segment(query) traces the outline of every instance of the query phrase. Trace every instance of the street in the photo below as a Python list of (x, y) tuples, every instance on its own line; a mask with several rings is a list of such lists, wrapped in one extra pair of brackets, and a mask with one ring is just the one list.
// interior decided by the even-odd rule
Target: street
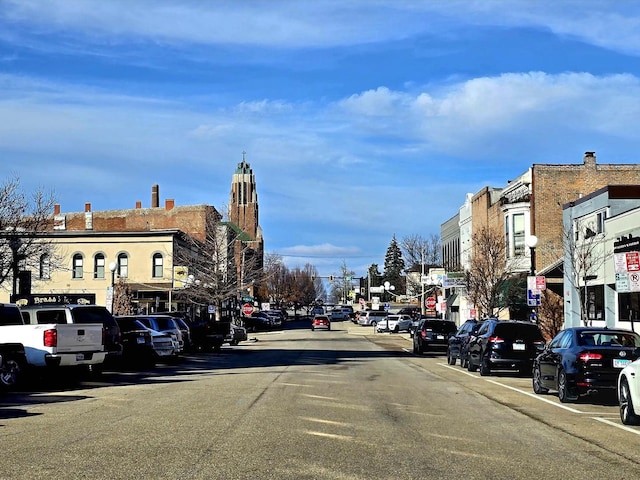
[(555, 395), (536, 396), (531, 389), (531, 380), (508, 374), (483, 377), (446, 363), (444, 355), (413, 356), (407, 334), (374, 334), (373, 329), (336, 321), (330, 331), (312, 331), (299, 321), (281, 331), (250, 334), (250, 341), (213, 353), (188, 355), (179, 365), (163, 365), (150, 372), (105, 372), (101, 378), (74, 383), (50, 381), (45, 388), (34, 387), (0, 397), (0, 430), (4, 456), (0, 469), (0, 479), (82, 478), (93, 479), (167, 478), (196, 479), (529, 479), (533, 478), (596, 479), (640, 479), (639, 428), (622, 427), (614, 400), (582, 401), (574, 405), (560, 404)]

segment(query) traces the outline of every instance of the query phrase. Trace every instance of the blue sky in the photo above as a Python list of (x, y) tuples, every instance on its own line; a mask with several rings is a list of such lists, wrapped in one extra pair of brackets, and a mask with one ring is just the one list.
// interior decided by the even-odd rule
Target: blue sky
[(640, 146), (640, 1), (578, 1), (240, 0), (1, 0), (0, 5), (0, 156), (4, 177), (18, 176), (24, 190), (51, 189), (64, 213), (83, 211), (86, 201), (96, 210), (133, 208), (137, 200), (150, 207), (151, 185), (159, 184), (161, 201), (172, 197), (178, 205), (211, 204), (223, 212), (228, 204), (231, 178), (244, 150), (256, 176), (266, 252), (280, 254), (290, 267), (312, 263), (322, 276), (338, 273), (343, 262), (359, 276), (374, 262), (382, 266), (391, 237), (440, 235), (440, 225), (458, 212), (467, 192), (475, 193), (485, 186), (503, 187), (534, 163), (581, 163), (585, 151), (595, 151), (600, 163), (637, 163)]

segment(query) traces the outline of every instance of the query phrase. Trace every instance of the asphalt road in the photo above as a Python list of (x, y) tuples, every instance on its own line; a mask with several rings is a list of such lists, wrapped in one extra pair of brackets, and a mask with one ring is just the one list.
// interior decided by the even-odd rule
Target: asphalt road
[(107, 372), (99, 379), (76, 382), (57, 379), (0, 398), (0, 435), (3, 457), (0, 467), (1, 479), (132, 479), (463, 479), (640, 479), (639, 429), (621, 426), (615, 405), (609, 398), (566, 406), (553, 395), (537, 396), (531, 392), (530, 380), (508, 374), (486, 377), (447, 365), (444, 355), (413, 356), (405, 334), (374, 334), (372, 327), (359, 327), (344, 321), (328, 332), (295, 327), (278, 332), (250, 334), (256, 339), (218, 353), (190, 355), (181, 364), (161, 366), (151, 372)]

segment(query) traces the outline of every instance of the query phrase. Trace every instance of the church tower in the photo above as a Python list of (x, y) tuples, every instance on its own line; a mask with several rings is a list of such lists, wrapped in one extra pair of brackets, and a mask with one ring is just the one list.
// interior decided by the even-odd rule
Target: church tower
[(237, 226), (255, 241), (261, 240), (262, 234), (259, 224), (258, 215), (258, 202), (255, 178), (254, 174), (250, 166), (246, 161), (246, 152), (243, 152), (243, 158), (242, 162), (238, 164), (237, 168), (232, 178), (229, 206), (229, 220)]

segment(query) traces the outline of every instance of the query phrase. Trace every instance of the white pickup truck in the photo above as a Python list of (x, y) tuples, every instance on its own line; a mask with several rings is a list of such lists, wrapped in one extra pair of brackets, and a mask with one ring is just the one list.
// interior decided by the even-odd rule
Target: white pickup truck
[(27, 367), (61, 367), (102, 364), (105, 358), (103, 324), (69, 324), (63, 323), (25, 324), (20, 309), (16, 304), (0, 304), (0, 343), (6, 343), (21, 344), (24, 348)]

